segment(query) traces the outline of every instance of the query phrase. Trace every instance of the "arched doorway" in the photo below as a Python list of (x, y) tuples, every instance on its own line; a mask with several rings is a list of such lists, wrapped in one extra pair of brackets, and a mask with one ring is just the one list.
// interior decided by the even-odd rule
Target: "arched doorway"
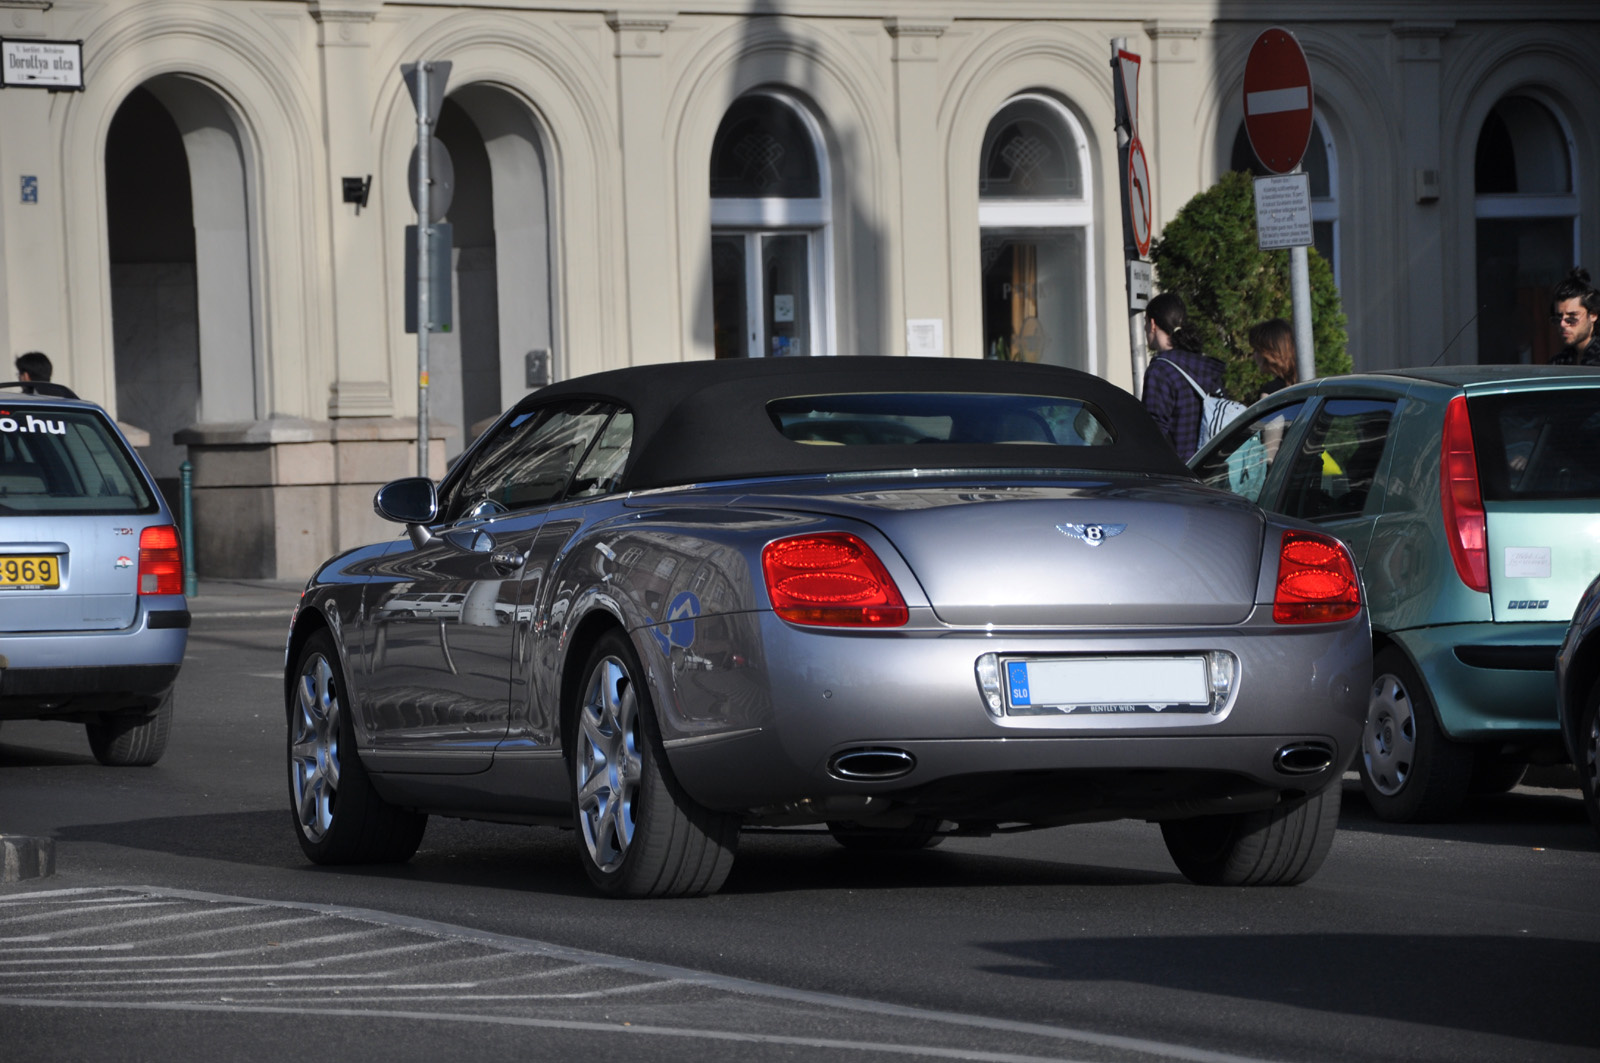
[(1087, 139), (1077, 118), (1057, 101), (1044, 95), (1024, 94), (1007, 101), (989, 122), (979, 161), (979, 219), (981, 230), (984, 338), (985, 357), (1056, 364), (1094, 373), (1095, 296), (1089, 262), (1093, 222)]
[(231, 112), (212, 90), (189, 78), (165, 74), (134, 90), (120, 106), (108, 132), (105, 156), (114, 353), (119, 418), (149, 431), (152, 441), (143, 456), (159, 481), (174, 482), (186, 451), (172, 442), (173, 433), (192, 424), (249, 421), (263, 416), (257, 404), (261, 388), (247, 149)]
[(1474, 170), (1479, 364), (1545, 364), (1561, 345), (1548, 319), (1554, 287), (1574, 264), (1577, 253), (1578, 196), (1571, 137), (1555, 110), (1535, 96), (1518, 94), (1501, 98), (1485, 118), (1476, 146)]
[(454, 228), (454, 333), (436, 336), (430, 346), (432, 377), (430, 413), (463, 429), (446, 447), (453, 458), (493, 417), (532, 388), (560, 378), (551, 266), (551, 246), (546, 155), (539, 129), (526, 105), (505, 90), (486, 84), (469, 84), (448, 96), (441, 110), (437, 134), (451, 153), (456, 179), (454, 198), (446, 219)]
[(820, 126), (798, 102), (778, 93), (756, 92), (737, 99), (725, 113), (713, 142), (710, 171), (714, 343), (717, 358), (830, 354), (828, 281), (831, 231), (829, 173)]

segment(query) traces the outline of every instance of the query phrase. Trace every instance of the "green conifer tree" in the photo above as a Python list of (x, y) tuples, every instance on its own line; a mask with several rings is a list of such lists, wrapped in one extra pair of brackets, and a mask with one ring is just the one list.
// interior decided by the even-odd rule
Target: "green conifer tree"
[[(1288, 250), (1260, 251), (1257, 245), (1252, 176), (1245, 172), (1225, 173), (1215, 186), (1194, 196), (1166, 226), (1151, 250), (1159, 290), (1176, 292), (1183, 299), (1204, 353), (1221, 358), (1227, 366), (1226, 388), (1229, 394), (1246, 402), (1255, 399), (1266, 379), (1251, 362), (1248, 332), (1254, 324), (1273, 317), (1292, 318)], [(1329, 263), (1312, 247), (1308, 251), (1316, 371), (1321, 376), (1351, 371), (1346, 320)]]

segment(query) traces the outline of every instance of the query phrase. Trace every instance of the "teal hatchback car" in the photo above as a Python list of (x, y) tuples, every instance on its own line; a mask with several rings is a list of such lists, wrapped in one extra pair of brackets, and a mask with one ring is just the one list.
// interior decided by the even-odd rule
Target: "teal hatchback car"
[(1363, 576), (1374, 636), (1374, 679), (1358, 762), (1364, 792), (1380, 818), (1402, 821), (1437, 819), (1452, 815), (1471, 792), (1501, 792), (1517, 785), (1528, 763), (1566, 759), (1556, 716), (1555, 657), (1584, 587), (1600, 572), (1600, 369), (1581, 367), (1482, 366), (1400, 370), (1326, 378), (1286, 388), (1256, 403), (1194, 456), (1189, 465), (1204, 481), (1256, 501), (1266, 510), (1315, 522), (1350, 545)]

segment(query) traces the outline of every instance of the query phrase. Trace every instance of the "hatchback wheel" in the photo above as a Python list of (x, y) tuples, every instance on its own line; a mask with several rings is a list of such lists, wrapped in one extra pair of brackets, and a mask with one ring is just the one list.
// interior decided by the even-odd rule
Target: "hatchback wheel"
[(426, 815), (396, 808), (379, 798), (357, 756), (348, 701), (332, 635), (323, 630), (312, 637), (300, 653), (288, 699), (288, 760), (291, 807), (302, 849), (311, 860), (320, 864), (403, 862), (416, 853), (426, 825)]
[(1306, 881), (1321, 867), (1335, 836), (1342, 793), (1338, 778), (1320, 792), (1288, 800), (1266, 810), (1163, 822), (1160, 827), (1170, 855), (1185, 877), (1200, 885), (1239, 886), (1289, 886)]
[(1580, 785), (1586, 810), (1596, 833), (1600, 836), (1600, 681), (1597, 681), (1590, 691), (1580, 723), (1578, 748)]
[(569, 757), (580, 858), (592, 882), (605, 893), (620, 897), (689, 896), (711, 894), (721, 886), (732, 866), (738, 838), (739, 818), (699, 808), (671, 776), (662, 748), (651, 700), (636, 653), (620, 632), (610, 632), (595, 646), (585, 669), (579, 702), (569, 716)]
[(1455, 814), (1468, 795), (1476, 759), (1472, 748), (1445, 737), (1424, 683), (1404, 653), (1392, 646), (1381, 650), (1374, 658), (1374, 678), (1363, 735), (1359, 770), (1364, 792), (1375, 813), (1383, 820), (1403, 822), (1441, 820)]
[(169, 687), (153, 713), (111, 713), (85, 724), (87, 736), (93, 754), (98, 762), (107, 766), (147, 766), (155, 764), (162, 756), (168, 743), (173, 715), (173, 690)]

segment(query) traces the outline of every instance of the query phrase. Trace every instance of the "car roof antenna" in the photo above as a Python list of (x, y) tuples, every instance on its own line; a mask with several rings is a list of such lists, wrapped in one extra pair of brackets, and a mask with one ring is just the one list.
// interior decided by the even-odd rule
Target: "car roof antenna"
[(1440, 352), (1430, 364), (1430, 368), (1436, 366), (1440, 360), (1466, 329), (1473, 324), (1481, 313), (1481, 306), (1478, 314), (1476, 312), (1451, 338)]

